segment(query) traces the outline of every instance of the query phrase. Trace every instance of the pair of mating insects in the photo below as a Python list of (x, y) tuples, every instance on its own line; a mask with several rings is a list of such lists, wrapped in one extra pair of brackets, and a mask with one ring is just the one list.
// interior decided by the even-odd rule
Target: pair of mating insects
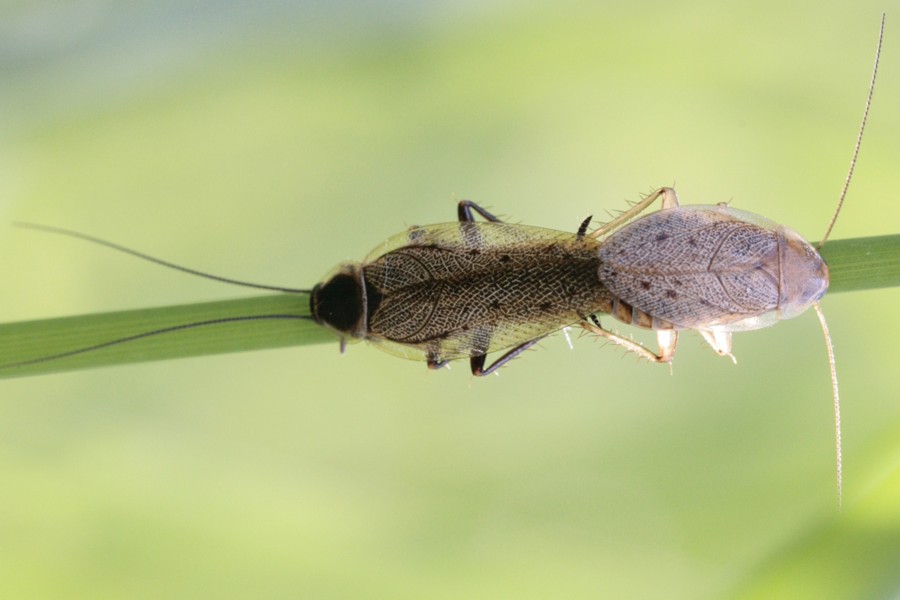
[[(590, 216), (572, 233), (502, 222), (472, 201), (459, 203), (458, 222), (415, 227), (388, 240), (363, 262), (341, 265), (334, 274), (310, 290), (266, 286), (232, 280), (184, 268), (77, 232), (39, 226), (30, 226), (96, 242), (166, 266), (219, 281), (263, 289), (310, 294), (310, 316), (283, 315), (241, 316), (179, 325), (1, 367), (5, 369), (72, 356), (145, 337), (228, 322), (278, 318), (309, 318), (339, 334), (343, 351), (346, 341), (364, 339), (402, 357), (425, 360), (430, 368), (440, 368), (455, 359), (468, 358), (473, 376), (490, 374), (550, 333), (574, 324), (650, 360), (669, 364), (674, 357), (679, 330), (697, 330), (717, 353), (731, 357), (731, 333), (766, 327), (814, 307), (820, 318), (828, 350), (834, 394), (838, 491), (840, 500), (841, 462), (839, 395), (831, 341), (818, 301), (828, 289), (829, 271), (817, 250), (794, 231), (764, 218), (720, 204), (680, 206), (674, 189), (661, 188), (596, 230), (589, 232)], [(624, 323), (657, 331), (658, 352), (604, 328), (596, 315), (605, 313)], [(824, 244), (838, 216), (852, 176), (873, 93), (884, 28), (883, 20), (866, 107), (848, 176), (832, 221), (818, 248)], [(506, 353), (486, 367), (487, 353), (506, 349)], [(640, 217), (658, 199), (663, 209)]]

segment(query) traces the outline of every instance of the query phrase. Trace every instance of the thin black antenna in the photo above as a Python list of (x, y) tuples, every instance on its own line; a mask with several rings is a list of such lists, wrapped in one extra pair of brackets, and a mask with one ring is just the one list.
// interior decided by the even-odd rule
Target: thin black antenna
[(23, 222), (14, 222), (13, 225), (17, 227), (57, 234), (66, 236), (97, 244), (165, 267), (196, 276), (224, 283), (251, 288), (299, 294), (312, 292), (310, 290), (258, 284), (232, 279), (211, 274), (175, 264), (140, 252), (115, 243), (72, 230), (38, 224)]
[(254, 315), (218, 318), (181, 324), (143, 332), (63, 352), (47, 355), (32, 359), (0, 365), (0, 370), (15, 369), (74, 356), (133, 341), (164, 334), (202, 327), (237, 322), (272, 320), (313, 320), (311, 316), (283, 314), (273, 314), (269, 315)]
[(843, 205), (853, 175), (857, 160), (872, 101), (878, 69), (882, 46), (886, 14), (882, 13), (881, 23), (873, 70), (863, 116), (851, 160), (849, 169), (838, 203), (828, 227), (824, 235), (816, 247), (817, 251), (822, 248), (830, 235)]

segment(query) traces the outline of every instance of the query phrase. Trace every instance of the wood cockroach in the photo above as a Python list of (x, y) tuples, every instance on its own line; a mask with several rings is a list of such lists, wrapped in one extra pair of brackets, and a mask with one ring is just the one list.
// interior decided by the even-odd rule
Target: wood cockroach
[[(366, 340), (396, 355), (426, 361), (430, 368), (439, 368), (456, 359), (468, 358), (473, 376), (490, 374), (549, 334), (573, 324), (655, 362), (670, 363), (674, 357), (679, 330), (697, 330), (717, 353), (733, 358), (731, 333), (767, 327), (814, 307), (819, 315), (828, 348), (834, 394), (838, 487), (840, 499), (841, 466), (839, 398), (832, 346), (818, 302), (828, 289), (829, 271), (816, 249), (795, 232), (768, 219), (721, 204), (680, 206), (674, 189), (660, 188), (608, 223), (589, 233), (590, 216), (573, 233), (502, 222), (472, 201), (459, 202), (457, 222), (415, 227), (388, 240), (361, 262), (346, 264), (311, 290), (259, 285), (215, 276), (175, 265), (78, 232), (40, 226), (27, 226), (81, 238), (173, 268), (223, 282), (263, 289), (310, 294), (310, 318), (338, 333), (342, 349), (349, 340)], [(0, 366), (9, 369), (78, 354), (145, 337), (225, 322), (298, 316), (245, 316), (169, 327), (37, 359)], [(607, 314), (626, 324), (657, 331), (658, 352), (602, 327), (598, 314)], [(824, 244), (838, 216), (852, 176), (873, 93), (884, 28), (883, 22), (865, 111), (847, 178), (830, 225), (818, 247)], [(662, 210), (640, 216), (655, 200), (661, 200)], [(486, 367), (487, 354), (500, 350), (507, 351)]]
[[(587, 234), (588, 218), (575, 233), (499, 222), (493, 215), (468, 200), (459, 204), (459, 222), (419, 227), (392, 238), (361, 263), (345, 265), (311, 291), (312, 318), (336, 331), (344, 339), (365, 339), (399, 356), (427, 361), (435, 369), (454, 359), (469, 358), (473, 375), (488, 375), (548, 334), (575, 323), (653, 361), (669, 363), (674, 356), (678, 330), (698, 330), (718, 353), (731, 356), (731, 332), (762, 328), (802, 313), (822, 297), (828, 286), (828, 268), (813, 247), (793, 231), (756, 215), (721, 205), (679, 206), (675, 190), (663, 187), (605, 226)], [(607, 314), (624, 323), (658, 331), (659, 353), (602, 328), (596, 314)], [(663, 210), (633, 219), (660, 197)], [(484, 367), (488, 352), (511, 348), (491, 365)], [(486, 223), (473, 221), (473, 210), (487, 219)]]

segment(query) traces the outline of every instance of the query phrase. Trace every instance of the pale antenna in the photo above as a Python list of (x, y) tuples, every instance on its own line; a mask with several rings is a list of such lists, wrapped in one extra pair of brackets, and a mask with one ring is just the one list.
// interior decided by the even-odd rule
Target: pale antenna
[[(814, 302), (813, 306), (819, 319), (825, 340), (829, 363), (833, 392), (834, 419), (835, 431), (836, 474), (836, 489), (838, 509), (840, 512), (842, 505), (842, 449), (841, 426), (839, 391), (833, 345), (824, 315), (818, 302)], [(845, 199), (855, 168), (873, 97), (882, 46), (886, 15), (882, 13), (879, 36), (873, 70), (863, 115), (847, 175), (835, 211), (824, 235), (816, 247), (818, 251), (824, 246), (835, 224)]]

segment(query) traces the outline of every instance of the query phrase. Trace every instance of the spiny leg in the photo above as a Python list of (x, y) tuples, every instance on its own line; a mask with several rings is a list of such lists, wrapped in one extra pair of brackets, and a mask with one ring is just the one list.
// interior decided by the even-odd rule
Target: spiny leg
[(484, 366), (487, 358), (486, 354), (471, 357), (470, 362), (471, 371), (474, 376), (484, 376), (492, 374), (499, 368), (535, 344), (545, 336), (541, 336), (513, 348), (505, 353), (486, 368)]
[[(476, 219), (472, 211), (476, 212), (488, 221), (495, 222), (502, 222), (500, 219), (473, 201), (467, 200), (461, 200), (458, 205), (458, 220), (461, 222), (471, 222)], [(580, 238), (585, 236), (593, 216), (589, 216), (581, 222), (576, 235)]]
[(593, 238), (598, 238), (620, 227), (635, 217), (647, 208), (658, 198), (662, 197), (662, 209), (677, 207), (679, 203), (676, 192), (673, 188), (664, 187), (657, 190), (611, 221), (603, 225), (588, 235)]
[(472, 211), (475, 211), (485, 219), (492, 222), (502, 222), (501, 220), (474, 202), (469, 200), (461, 200), (458, 205), (458, 220), (461, 222), (471, 222), (476, 220)]
[(657, 337), (659, 348), (658, 354), (637, 342), (623, 337), (603, 328), (595, 314), (590, 314), (590, 322), (586, 321), (581, 323), (582, 328), (591, 333), (604, 337), (612, 342), (625, 348), (653, 362), (662, 363), (670, 363), (674, 357), (677, 341), (677, 331), (671, 330), (657, 330)]

